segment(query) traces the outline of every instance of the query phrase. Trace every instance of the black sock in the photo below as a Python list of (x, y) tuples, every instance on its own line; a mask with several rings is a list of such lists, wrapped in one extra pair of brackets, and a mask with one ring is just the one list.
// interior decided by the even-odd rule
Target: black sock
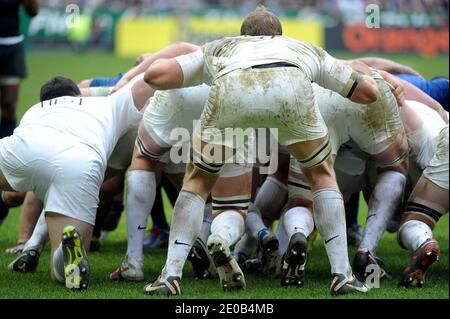
[(347, 228), (358, 224), (358, 218), (359, 198), (359, 193), (353, 193), (348, 202), (345, 204), (346, 218), (346, 222)]
[(12, 135), (14, 130), (16, 126), (16, 121), (14, 118), (13, 120), (9, 119), (1, 118), (0, 123), (0, 139), (5, 137), (8, 136)]
[(155, 196), (155, 201), (151, 211), (151, 217), (153, 222), (153, 226), (154, 228), (163, 229), (169, 229), (169, 227), (164, 214), (164, 210), (162, 197), (161, 188), (162, 190), (162, 185), (160, 184), (157, 188)]

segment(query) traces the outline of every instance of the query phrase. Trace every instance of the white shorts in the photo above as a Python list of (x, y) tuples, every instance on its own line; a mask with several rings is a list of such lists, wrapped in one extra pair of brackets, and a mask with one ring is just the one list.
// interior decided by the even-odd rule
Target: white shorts
[(21, 130), (20, 135), (16, 134), (5, 138), (0, 141), (0, 168), (9, 184), (14, 190), (22, 192), (33, 191), (38, 198), (44, 202), (44, 212), (53, 212), (86, 222), (94, 226), (100, 187), (103, 180), (105, 165), (100, 155), (90, 147), (79, 142), (70, 137), (50, 128), (36, 127)]
[(143, 118), (144, 127), (148, 133), (159, 146), (163, 148), (168, 148), (183, 140), (190, 139), (193, 129), (193, 121), (199, 119), (207, 99), (209, 91), (209, 86), (204, 85), (187, 88), (163, 91), (157, 91), (150, 101), (149, 105), (145, 111)]
[(376, 82), (379, 90), (379, 97), (374, 103), (366, 105), (354, 103), (348, 99), (344, 98), (338, 94), (314, 84), (313, 85), (320, 111), (329, 129), (330, 140), (333, 154), (336, 155), (341, 145), (352, 139), (358, 146), (363, 151), (371, 155), (379, 154), (390, 146), (398, 134), (404, 129), (400, 118), (398, 106), (394, 97), (383, 78), (377, 73), (373, 71), (372, 75)]
[(194, 131), (193, 136), (194, 140), (201, 140), (209, 144), (222, 145), (234, 150), (243, 146), (237, 145), (235, 136), (227, 134), (227, 130), (239, 128), (244, 130), (248, 128), (278, 128), (278, 140), (281, 145), (289, 145), (300, 142), (314, 140), (326, 136), (327, 129), (318, 108), (310, 82), (298, 68), (292, 67), (276, 67), (276, 68), (236, 70), (215, 80), (211, 87), (209, 97), (200, 119), (201, 126), (199, 131)]
[(448, 125), (442, 129), (439, 135), (439, 141), (436, 152), (428, 165), (423, 172), (424, 177), (425, 177), (432, 182), (442, 188), (449, 190), (449, 127)]
[(400, 118), (399, 108), (394, 96), (389, 87), (381, 76), (376, 72), (372, 72), (372, 76), (375, 80), (378, 86), (379, 94), (377, 101), (367, 105), (360, 105), (360, 107), (351, 120), (349, 133), (351, 138), (355, 141), (362, 150), (367, 153), (373, 155), (379, 154), (388, 148), (394, 140), (403, 130), (403, 125)]
[(223, 178), (228, 178), (232, 177), (241, 176), (252, 171), (253, 169), (252, 167), (244, 166), (236, 164), (230, 163), (226, 163), (222, 168), (220, 172), (220, 177)]

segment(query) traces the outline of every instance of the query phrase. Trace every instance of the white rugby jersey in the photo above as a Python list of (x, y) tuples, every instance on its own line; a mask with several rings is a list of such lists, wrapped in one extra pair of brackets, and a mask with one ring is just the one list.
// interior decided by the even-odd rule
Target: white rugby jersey
[[(19, 125), (13, 133), (20, 137), (21, 133), (26, 131), (30, 127), (45, 127), (54, 129), (56, 134), (64, 134), (71, 138), (78, 140), (79, 142), (89, 146), (99, 153), (105, 163), (110, 156), (117, 142), (122, 135), (130, 129), (137, 126), (142, 118), (142, 114), (143, 110), (140, 111), (135, 107), (132, 95), (131, 85), (127, 85), (122, 89), (111, 95), (106, 97), (77, 97), (65, 96), (41, 102), (31, 107), (24, 115)], [(41, 137), (51, 139), (51, 136), (45, 136)]]
[(332, 57), (324, 50), (312, 44), (281, 36), (240, 36), (224, 38), (205, 44), (202, 49), (187, 55), (181, 56), (176, 58), (183, 70), (184, 78), (183, 86), (197, 85), (203, 82), (210, 84), (216, 78), (238, 69), (247, 69), (253, 66), (281, 62), (294, 65), (301, 69), (311, 81), (346, 96), (350, 90), (356, 77), (353, 69)]

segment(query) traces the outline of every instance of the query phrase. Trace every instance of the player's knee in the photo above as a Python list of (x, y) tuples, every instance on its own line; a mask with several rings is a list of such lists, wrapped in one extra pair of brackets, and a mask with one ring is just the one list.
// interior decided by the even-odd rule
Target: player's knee
[(25, 195), (27, 193), (17, 192), (2, 192), (2, 198), (5, 203), (9, 206), (12, 207), (16, 207), (22, 205), (23, 201), (24, 203)]

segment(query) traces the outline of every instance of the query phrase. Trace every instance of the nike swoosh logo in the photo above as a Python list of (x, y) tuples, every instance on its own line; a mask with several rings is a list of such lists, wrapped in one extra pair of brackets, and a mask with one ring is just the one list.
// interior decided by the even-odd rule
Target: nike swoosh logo
[(301, 227), (294, 227), (295, 230), (301, 230), (303, 228)]
[(329, 242), (338, 237), (340, 236), (338, 235), (335, 236), (327, 240), (325, 240), (325, 244), (329, 243)]
[(144, 230), (147, 228), (144, 226), (139, 225), (138, 228), (138, 230)]
[(190, 245), (186, 243), (180, 242), (177, 240), (176, 239), (174, 243), (178, 245), (183, 245), (190, 246)]
[(353, 288), (358, 291), (361, 292), (366, 292), (369, 290), (365, 287), (360, 287), (352, 285), (348, 283), (347, 282), (347, 286)]
[(157, 290), (161, 288), (165, 288), (167, 286), (163, 285), (158, 285), (160, 286), (150, 286), (146, 288), (146, 291), (152, 291)]
[(377, 216), (375, 215), (377, 214), (372, 214), (367, 216), (366, 220), (370, 218), (371, 217)]

